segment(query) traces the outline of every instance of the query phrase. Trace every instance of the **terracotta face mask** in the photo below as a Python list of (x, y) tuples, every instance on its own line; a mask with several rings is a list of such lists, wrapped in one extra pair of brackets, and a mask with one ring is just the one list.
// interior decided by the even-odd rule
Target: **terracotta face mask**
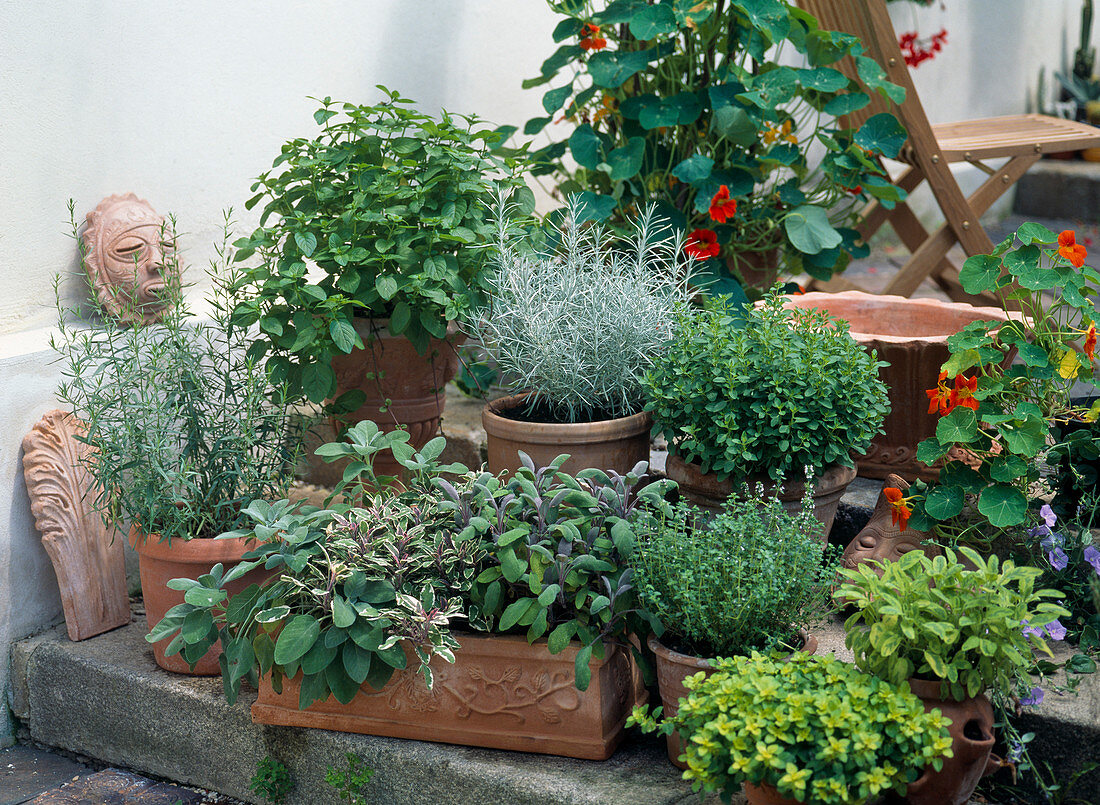
[[(884, 494), (880, 494), (874, 511), (868, 523), (847, 546), (842, 558), (843, 566), (850, 568), (871, 560), (895, 561), (911, 550), (922, 550), (929, 556), (938, 556), (942, 552), (935, 546), (921, 544), (930, 537), (926, 532), (906, 528), (903, 532), (893, 521), (891, 505)], [(910, 485), (899, 476), (891, 475), (886, 478), (885, 488), (893, 487), (906, 491)]]
[(82, 235), (84, 247), (84, 264), (104, 313), (137, 326), (158, 321), (178, 286), (178, 265), (172, 233), (166, 226), (164, 217), (157, 214), (148, 202), (130, 193), (106, 197), (87, 217), (87, 226)]

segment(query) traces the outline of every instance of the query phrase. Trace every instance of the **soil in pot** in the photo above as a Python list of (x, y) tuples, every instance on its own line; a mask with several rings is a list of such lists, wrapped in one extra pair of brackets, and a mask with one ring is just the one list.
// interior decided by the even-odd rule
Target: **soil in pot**
[[(655, 637), (650, 636), (648, 646), (655, 656), (658, 684), (665, 716), (671, 716), (677, 714), (679, 699), (688, 697), (689, 693), (683, 683), (685, 679), (699, 672), (703, 672), (709, 675), (711, 664), (709, 659), (682, 653), (666, 646)], [(673, 732), (665, 738), (670, 761), (679, 768), (686, 769), (687, 765), (678, 759), (683, 751), (683, 744), (679, 733)], [(801, 629), (802, 648), (800, 650), (813, 655), (819, 646), (816, 637)]]
[(649, 434), (652, 419), (647, 411), (626, 417), (583, 423), (560, 423), (545, 421), (550, 417), (546, 411), (532, 410), (528, 404), (529, 393), (505, 397), (488, 403), (483, 410), (482, 419), (488, 442), (488, 467), (490, 472), (514, 471), (522, 467), (518, 454), (520, 450), (528, 454), (537, 466), (544, 466), (565, 452), (571, 457), (562, 467), (563, 471), (573, 474), (584, 468), (611, 469), (623, 474), (630, 471), (639, 461), (649, 461)]
[[(130, 532), (129, 540), (139, 556), (139, 571), (146, 615), (147, 628), (150, 632), (171, 607), (184, 602), (184, 592), (169, 588), (166, 583), (175, 578), (195, 579), (208, 572), (216, 564), (221, 563), (227, 572), (240, 561), (244, 553), (256, 547), (256, 540), (247, 541), (241, 538), (176, 540), (160, 543), (158, 535), (145, 535), (135, 527)], [(169, 642), (165, 640), (151, 644), (157, 666), (175, 673), (211, 676), (221, 674), (218, 659), (221, 650), (220, 642), (216, 643), (198, 662), (193, 670), (179, 654), (168, 657), (163, 653)], [(273, 571), (257, 568), (225, 586), (230, 598), (254, 583), (261, 584), (271, 576)]]
[[(731, 493), (747, 484), (751, 489), (759, 482), (764, 488), (764, 496), (776, 495), (775, 485), (770, 479), (752, 478), (736, 481), (732, 478), (721, 482), (715, 474), (703, 473), (699, 465), (684, 460), (670, 451), (666, 464), (666, 475), (678, 483), (681, 496), (702, 509), (717, 512), (721, 509)], [(848, 486), (856, 477), (856, 468), (836, 465), (827, 468), (816, 480), (814, 499), (814, 515), (823, 524), (822, 541), (826, 540), (831, 530), (840, 500)], [(777, 494), (785, 510), (796, 515), (801, 509), (801, 502), (804, 491), (804, 483), (800, 480), (784, 484)]]
[(910, 805), (965, 805), (981, 778), (1000, 767), (1000, 761), (991, 754), (994, 743), (993, 727), (994, 723), (992, 705), (984, 694), (959, 701), (941, 698), (941, 681), (911, 679), (909, 683), (913, 693), (921, 699), (926, 712), (937, 709), (952, 722), (948, 728), (953, 739), (953, 757), (945, 758), (942, 769), (937, 772), (930, 768), (908, 787), (904, 801)]

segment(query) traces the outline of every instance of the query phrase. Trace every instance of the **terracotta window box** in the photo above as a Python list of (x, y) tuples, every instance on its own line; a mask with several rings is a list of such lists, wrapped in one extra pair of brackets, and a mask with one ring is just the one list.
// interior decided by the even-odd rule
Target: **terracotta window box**
[(298, 709), (300, 676), (284, 680), (282, 694), (275, 693), (268, 676), (260, 679), (259, 695), (251, 711), (254, 723), (310, 727), (374, 735), (599, 760), (610, 758), (622, 738), (625, 720), (634, 702), (632, 670), (629, 654), (620, 647), (608, 651), (604, 660), (592, 660), (592, 680), (587, 692), (574, 687), (574, 660), (580, 644), (571, 645), (558, 655), (550, 655), (544, 640), (531, 645), (523, 636), (461, 634), (455, 664), (434, 657), (431, 666), (436, 677), (432, 691), (426, 689), (423, 677), (416, 672), (418, 661), (407, 647), (408, 669), (396, 672), (390, 682), (378, 692), (366, 685), (350, 704), (342, 705), (332, 697), (303, 710)]

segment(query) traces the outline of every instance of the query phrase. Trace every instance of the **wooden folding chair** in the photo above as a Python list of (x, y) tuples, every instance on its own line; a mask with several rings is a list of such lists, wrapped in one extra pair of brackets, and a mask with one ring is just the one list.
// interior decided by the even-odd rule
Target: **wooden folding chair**
[[(849, 116), (843, 125), (858, 127), (875, 113), (892, 112), (907, 129), (909, 138), (898, 159), (908, 166), (894, 183), (910, 193), (926, 180), (946, 221), (930, 233), (904, 201), (889, 211), (876, 201), (865, 207), (858, 230), (865, 242), (884, 224), (890, 224), (912, 256), (881, 293), (910, 296), (929, 276), (955, 301), (977, 301), (958, 285), (958, 269), (946, 256), (957, 242), (968, 255), (990, 253), (995, 247), (980, 223), (980, 216), (1044, 154), (1100, 146), (1100, 128), (1036, 113), (934, 125), (929, 123), (905, 62), (884, 0), (798, 0), (798, 5), (815, 16), (823, 28), (854, 34), (865, 44), (865, 55), (880, 65), (890, 81), (905, 89), (905, 100), (897, 105), (870, 90), (871, 104)], [(965, 161), (981, 169), (989, 177), (970, 197), (965, 196), (948, 166)], [(838, 276), (826, 283), (813, 283), (819, 291), (859, 289), (852, 283)], [(839, 68), (858, 81), (853, 60), (847, 58)], [(1008, 159), (1000, 168), (992, 169), (985, 160)]]

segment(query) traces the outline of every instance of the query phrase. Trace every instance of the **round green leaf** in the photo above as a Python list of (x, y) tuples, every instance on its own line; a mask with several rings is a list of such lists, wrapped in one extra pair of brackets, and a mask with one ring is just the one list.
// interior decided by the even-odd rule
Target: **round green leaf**
[(574, 160), (582, 167), (589, 169), (595, 169), (599, 163), (603, 161), (602, 154), (602, 145), (599, 137), (589, 124), (585, 123), (577, 127), (569, 139), (569, 147)]
[(1023, 523), (1027, 510), (1027, 498), (1020, 490), (1012, 486), (1001, 484), (996, 484), (986, 488), (981, 494), (977, 507), (980, 513), (986, 517), (993, 526), (1000, 528), (1005, 528)]
[(906, 141), (908, 135), (906, 130), (894, 116), (888, 113), (880, 113), (869, 118), (855, 135), (854, 141), (862, 147), (873, 152), (879, 153), (888, 158), (895, 158)]
[(631, 137), (626, 145), (615, 149), (609, 153), (606, 160), (611, 169), (610, 175), (611, 181), (619, 181), (631, 178), (636, 175), (641, 168), (645, 149), (645, 140), (641, 137)]
[(672, 171), (672, 175), (679, 180), (689, 184), (695, 185), (709, 177), (715, 163), (713, 159), (699, 154), (695, 154), (677, 164)]
[(964, 263), (959, 273), (960, 282), (967, 293), (974, 294), (994, 290), (997, 286), (997, 281), (1002, 271), (1000, 259), (991, 255), (980, 254), (969, 257)]
[(971, 408), (957, 407), (949, 414), (938, 421), (936, 431), (936, 437), (941, 445), (953, 443), (968, 443), (977, 438), (977, 418), (975, 413)]
[(275, 664), (286, 665), (297, 661), (306, 654), (318, 639), (320, 632), (320, 627), (318, 621), (310, 615), (301, 614), (295, 617), (287, 624), (279, 635), (277, 640), (274, 657)]
[(640, 40), (646, 40), (678, 32), (678, 26), (673, 12), (670, 6), (663, 4), (647, 6), (633, 16), (630, 22), (631, 33)]
[(815, 205), (803, 205), (789, 212), (783, 222), (787, 236), (793, 246), (804, 254), (817, 254), (823, 250), (839, 246), (843, 240), (841, 235), (830, 223), (824, 209)]
[(925, 497), (925, 510), (929, 516), (941, 521), (955, 516), (961, 513), (964, 502), (963, 490), (957, 487), (940, 484), (931, 489)]

